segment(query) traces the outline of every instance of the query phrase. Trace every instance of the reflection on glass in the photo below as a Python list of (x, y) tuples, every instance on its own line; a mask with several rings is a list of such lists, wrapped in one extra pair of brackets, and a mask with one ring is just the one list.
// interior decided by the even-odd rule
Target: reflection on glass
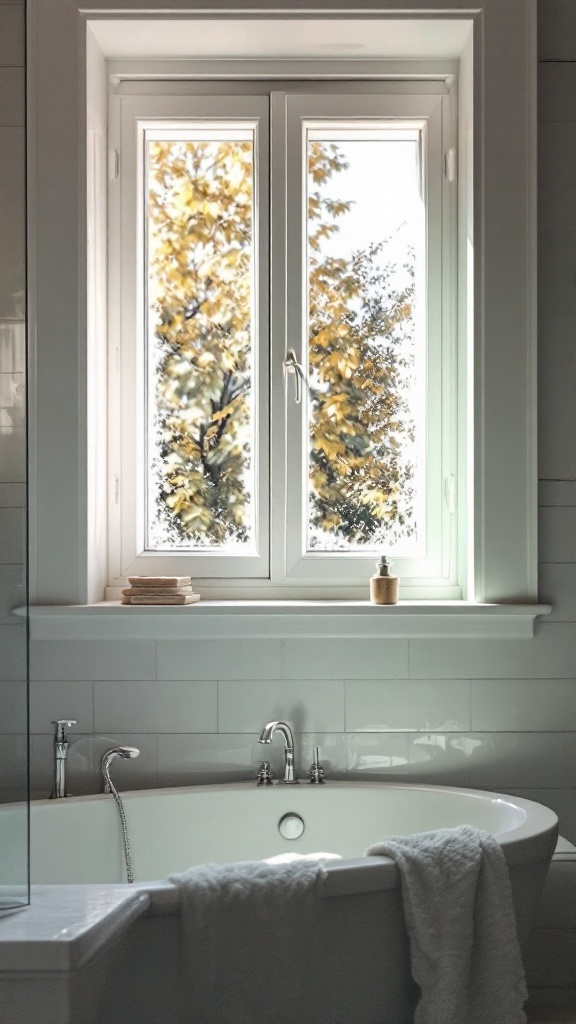
[(205, 129), (170, 134), (168, 138), (147, 139), (148, 378), (148, 548), (234, 550), (254, 539), (254, 417), (252, 408), (254, 272), (253, 229), (253, 130)]
[(26, 344), (25, 327), (23, 323), (8, 322), (0, 323), (0, 465), (4, 480), (24, 482), (26, 475), (25, 429), (26, 423), (26, 393), (24, 368)]
[[(20, 557), (13, 549), (11, 564), (1, 566), (5, 609), (0, 614), (2, 626), (2, 644), (0, 648), (0, 661), (10, 681), (0, 683), (0, 911), (29, 903), (28, 822), (28, 703), (27, 666), (27, 630), (21, 619), (14, 619), (7, 609), (26, 606), (27, 602), (26, 551)], [(26, 341), (24, 324), (5, 322), (0, 325), (0, 464), (2, 481), (13, 481), (2, 485), (11, 518), (23, 521), (25, 516), (26, 446), (26, 376), (25, 355)]]
[(408, 556), (418, 534), (418, 512), (423, 499), (418, 453), (423, 441), (423, 400), (420, 394), (421, 367), (425, 356), (425, 331), (418, 310), (424, 306), (420, 283), (424, 278), (424, 209), (420, 194), (419, 146), (418, 131), (403, 131), (380, 125), (356, 128), (350, 124), (332, 128), (308, 130), (307, 257), (308, 295), (309, 435), (307, 526), (307, 549), (319, 552), (362, 550), (384, 546)]
[(18, 727), (22, 732), (2, 736), (0, 744), (0, 770), (3, 774), (3, 784), (0, 788), (0, 910), (23, 905), (29, 902), (28, 873), (28, 747), (26, 713), (26, 682), (19, 684), (10, 684), (11, 690), (10, 698), (13, 721), (15, 711), (20, 720)]

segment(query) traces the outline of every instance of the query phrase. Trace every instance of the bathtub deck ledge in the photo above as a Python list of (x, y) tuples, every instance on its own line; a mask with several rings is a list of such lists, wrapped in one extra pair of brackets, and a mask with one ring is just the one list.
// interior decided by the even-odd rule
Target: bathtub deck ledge
[(151, 899), (146, 891), (123, 885), (84, 884), (80, 885), (32, 885), (30, 905), (0, 918), (0, 976), (40, 971), (57, 972), (69, 972), (79, 970), (109, 941), (118, 937), (130, 924), (147, 911)]

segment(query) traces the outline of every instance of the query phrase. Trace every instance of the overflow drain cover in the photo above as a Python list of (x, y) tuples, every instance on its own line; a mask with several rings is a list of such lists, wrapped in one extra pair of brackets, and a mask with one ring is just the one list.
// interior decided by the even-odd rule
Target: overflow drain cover
[(304, 821), (301, 816), (292, 812), (287, 813), (279, 820), (278, 827), (280, 833), (285, 839), (294, 840), (301, 836), (305, 828)]

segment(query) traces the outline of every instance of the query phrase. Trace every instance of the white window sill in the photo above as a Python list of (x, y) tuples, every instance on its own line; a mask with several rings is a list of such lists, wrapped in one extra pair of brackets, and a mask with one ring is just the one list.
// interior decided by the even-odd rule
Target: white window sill
[[(361, 638), (510, 638), (533, 637), (535, 619), (552, 611), (550, 605), (530, 604), (514, 605), (440, 601), (403, 601), (394, 606), (375, 606), (365, 601), (314, 601), (310, 600), (226, 601), (205, 600), (192, 606), (158, 607), (140, 607), (124, 606), (112, 601), (80, 606), (67, 605), (33, 606), (29, 609), (31, 640), (72, 639), (154, 638), (159, 639), (197, 638), (201, 639), (276, 637)], [(15, 614), (26, 615), (26, 609), (17, 609)]]

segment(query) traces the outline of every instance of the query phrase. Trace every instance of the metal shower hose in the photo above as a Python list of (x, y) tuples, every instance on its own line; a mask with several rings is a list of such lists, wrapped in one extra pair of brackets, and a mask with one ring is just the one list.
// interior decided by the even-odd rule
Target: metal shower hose
[(128, 883), (134, 883), (134, 876), (131, 857), (126, 818), (123, 804), (121, 798), (112, 781), (110, 775), (109, 764), (104, 766), (102, 770), (105, 781), (115, 800), (120, 820), (123, 847), (127, 878)]

